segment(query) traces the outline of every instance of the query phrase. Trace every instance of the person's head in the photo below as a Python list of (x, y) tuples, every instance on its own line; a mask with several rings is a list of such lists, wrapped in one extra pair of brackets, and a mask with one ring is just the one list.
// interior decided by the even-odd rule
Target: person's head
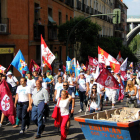
[(93, 69), (93, 73), (96, 73), (96, 69), (94, 67)]
[(81, 79), (84, 79), (84, 73), (81, 73), (80, 76)]
[(136, 73), (133, 73), (133, 79), (136, 79), (137, 75)]
[(7, 78), (6, 75), (2, 75), (2, 80), (5, 80), (5, 82)]
[(128, 80), (127, 83), (127, 87), (130, 88), (134, 87), (133, 81), (132, 80)]
[(131, 72), (130, 76), (131, 80), (133, 78), (133, 74)]
[(75, 77), (75, 73), (73, 71), (71, 75), (73, 77)]
[(90, 70), (88, 70), (86, 71), (87, 75), (90, 75)]
[(50, 74), (50, 70), (47, 70), (46, 75), (49, 76)]
[(132, 67), (131, 69), (130, 67), (130, 74), (133, 70)]
[(97, 84), (94, 84), (92, 87), (92, 92), (90, 93), (94, 94), (92, 93), (96, 94), (97, 92)]
[(28, 71), (27, 70), (26, 74), (28, 78), (28, 79), (32, 79), (32, 72)]
[(82, 69), (81, 68), (80, 73), (84, 73), (84, 70)]
[(68, 91), (67, 90), (63, 90), (61, 93), (61, 98), (64, 99), (68, 98)]
[(42, 87), (42, 82), (39, 80), (37, 80), (36, 83), (36, 88), (39, 89)]
[(117, 77), (120, 77), (121, 74), (119, 73), (117, 73)]
[(39, 75), (38, 78), (39, 81), (43, 82), (43, 76), (41, 75)]
[(37, 77), (38, 75), (37, 71), (34, 71), (33, 74), (34, 77)]
[(58, 75), (61, 75), (61, 69), (58, 69)]
[(60, 74), (58, 77), (58, 82), (61, 83), (62, 83), (62, 76)]
[(20, 85), (25, 86), (26, 86), (26, 80), (27, 82), (26, 78), (22, 77), (21, 79), (20, 77)]
[(90, 83), (93, 83), (94, 82), (94, 78), (91, 78), (90, 81)]
[(12, 72), (10, 71), (8, 71), (6, 75), (7, 77), (11, 78), (12, 76)]
[(111, 74), (114, 75), (114, 71), (112, 70), (111, 69)]
[(136, 70), (137, 75), (138, 74), (138, 70)]
[(66, 90), (68, 89), (68, 82), (64, 81), (66, 82), (63, 82), (63, 89)]

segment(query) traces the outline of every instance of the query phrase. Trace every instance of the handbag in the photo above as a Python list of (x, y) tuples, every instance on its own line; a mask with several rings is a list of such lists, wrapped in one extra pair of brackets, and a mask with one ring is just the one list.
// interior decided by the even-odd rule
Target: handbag
[(57, 105), (55, 107), (51, 117), (55, 119), (54, 124), (55, 127), (60, 127), (61, 123), (61, 117), (60, 108), (58, 106), (60, 102), (61, 98), (60, 98)]

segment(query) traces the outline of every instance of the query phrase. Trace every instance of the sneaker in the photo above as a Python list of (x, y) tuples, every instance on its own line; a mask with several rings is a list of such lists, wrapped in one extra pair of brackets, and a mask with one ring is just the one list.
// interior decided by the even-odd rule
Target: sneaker
[(6, 123), (6, 126), (11, 124), (11, 122), (7, 122), (9, 123)]
[(2, 124), (0, 122), (0, 127), (2, 127)]
[(29, 126), (27, 124), (25, 127), (25, 130), (29, 129)]
[(81, 108), (78, 112), (80, 113), (84, 111), (82, 110)]
[(19, 134), (20, 132), (20, 134), (24, 134), (24, 130), (20, 130)]

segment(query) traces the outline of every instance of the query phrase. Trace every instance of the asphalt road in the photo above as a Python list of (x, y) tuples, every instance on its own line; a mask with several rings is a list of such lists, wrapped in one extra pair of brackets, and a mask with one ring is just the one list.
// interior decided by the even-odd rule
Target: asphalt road
[[(33, 140), (36, 135), (37, 127), (32, 121), (31, 124), (28, 130), (23, 134), (19, 134), (20, 129), (21, 127), (21, 123), (20, 126), (17, 128), (13, 128), (12, 125), (6, 126), (5, 123), (6, 123), (5, 121), (0, 129), (0, 140), (24, 140), (22, 139), (29, 140)], [(60, 133), (57, 128), (54, 127), (54, 120), (50, 117), (47, 120), (46, 124), (45, 129), (40, 140), (60, 140)], [(78, 122), (74, 121), (74, 118), (71, 119), (71, 124), (69, 132), (69, 135), (67, 136), (67, 140), (85, 140), (85, 138), (81, 130), (80, 126)], [(74, 111), (74, 116), (84, 115), (84, 112), (80, 113), (78, 113), (79, 108), (80, 110), (80, 105), (79, 98), (76, 98), (76, 105)], [(120, 107), (125, 106), (125, 101), (121, 103), (116, 103), (116, 108)], [(53, 108), (53, 104), (51, 101), (50, 106), (50, 115), (51, 117), (52, 112), (54, 107)], [(111, 109), (111, 105), (109, 102), (108, 106), (104, 106), (104, 110)]]

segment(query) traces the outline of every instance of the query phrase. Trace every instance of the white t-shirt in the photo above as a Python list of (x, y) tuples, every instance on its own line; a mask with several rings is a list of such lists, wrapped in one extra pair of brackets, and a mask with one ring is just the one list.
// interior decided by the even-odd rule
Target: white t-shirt
[(33, 91), (36, 86), (35, 80), (33, 79), (31, 80), (27, 79), (27, 87), (28, 85), (31, 89), (31, 93)]
[(14, 76), (10, 77), (12, 78), (7, 77), (7, 82), (13, 87), (17, 86), (16, 82), (18, 82), (17, 78)]
[(60, 100), (59, 105), (58, 105), (60, 108), (61, 116), (69, 115), (69, 107), (70, 101), (69, 103), (69, 98), (68, 98), (64, 100)]
[(28, 86), (23, 87), (21, 84), (19, 87), (18, 85), (16, 92), (18, 95), (18, 102), (24, 102), (29, 101), (28, 93), (29, 94), (31, 94), (31, 88)]
[(42, 82), (42, 87), (46, 89), (47, 89), (47, 85), (46, 82)]
[(78, 82), (79, 86), (79, 90), (82, 91), (86, 91), (86, 82), (87, 84), (86, 79), (82, 79), (80, 78)]
[(100, 85), (102, 84), (97, 83), (97, 92), (102, 95), (103, 95), (103, 91), (100, 90), (105, 86)]
[[(71, 85), (73, 81), (74, 83), (76, 80), (76, 78), (74, 77), (70, 77), (69, 76), (68, 81)], [(77, 85), (74, 84), (74, 86), (70, 85), (69, 86), (69, 87), (73, 87)]]
[(88, 75), (86, 73), (85, 78), (86, 76), (86, 81), (90, 83), (90, 79), (93, 78), (92, 74)]
[(55, 86), (55, 90), (57, 90), (56, 97), (57, 100), (60, 96), (60, 90), (63, 89), (63, 83), (61, 83), (57, 82)]
[(96, 75), (96, 73), (92, 73), (93, 78), (95, 79)]

